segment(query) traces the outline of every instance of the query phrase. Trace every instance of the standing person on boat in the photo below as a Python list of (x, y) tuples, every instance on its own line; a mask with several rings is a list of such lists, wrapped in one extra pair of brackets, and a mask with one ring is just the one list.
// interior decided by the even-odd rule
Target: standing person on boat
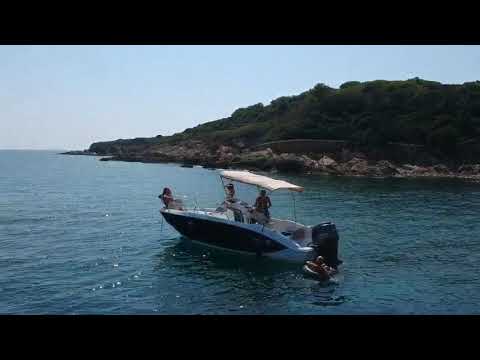
[(165, 187), (161, 195), (159, 195), (159, 197), (163, 202), (164, 203), (166, 208), (169, 208), (169, 204), (171, 204), (174, 200), (172, 193), (172, 191), (167, 187)]
[(235, 196), (235, 189), (233, 184), (231, 183), (225, 187), (226, 189), (226, 200), (229, 202), (234, 202), (236, 201)]
[(256, 211), (257, 211), (262, 214), (265, 215), (269, 221), (270, 217), (269, 209), (272, 205), (270, 198), (266, 195), (266, 190), (261, 190), (260, 194), (257, 198), (254, 206)]

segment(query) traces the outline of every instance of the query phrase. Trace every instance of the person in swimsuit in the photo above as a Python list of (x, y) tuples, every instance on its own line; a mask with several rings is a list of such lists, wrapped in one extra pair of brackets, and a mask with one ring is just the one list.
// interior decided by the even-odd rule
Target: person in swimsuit
[(269, 209), (272, 205), (270, 198), (266, 195), (266, 191), (265, 190), (261, 190), (260, 194), (257, 198), (254, 206), (256, 211), (266, 216), (267, 219), (270, 219), (270, 216)]
[(159, 195), (159, 197), (162, 201), (167, 209), (168, 207), (169, 209), (169, 204), (171, 204), (174, 200), (171, 190), (167, 187), (165, 187), (161, 195)]
[(324, 258), (322, 256), (318, 256), (314, 261), (308, 261), (307, 260), (306, 265), (309, 269), (313, 271), (320, 277), (322, 281), (329, 280), (332, 275), (336, 273), (335, 269), (332, 268), (325, 264)]
[(230, 202), (234, 202), (236, 201), (235, 196), (235, 189), (233, 184), (231, 183), (226, 186), (225, 185), (226, 191), (226, 200)]

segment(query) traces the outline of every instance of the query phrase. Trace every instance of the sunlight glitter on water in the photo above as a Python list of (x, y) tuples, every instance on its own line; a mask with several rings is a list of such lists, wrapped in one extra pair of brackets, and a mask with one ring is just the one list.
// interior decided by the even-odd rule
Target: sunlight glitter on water
[[(259, 261), (254, 257), (239, 257), (186, 243), (168, 224), (162, 223), (158, 210), (160, 206), (157, 196), (163, 185), (170, 184), (176, 193), (190, 194), (194, 182), (202, 206), (214, 206), (223, 199), (217, 173), (200, 168), (184, 169), (174, 165), (100, 162), (94, 157), (68, 157), (46, 152), (0, 152), (0, 165), (6, 176), (0, 177), (0, 223), (4, 230), (0, 236), (0, 313), (130, 314), (141, 313), (178, 314), (329, 314), (393, 313), (438, 314), (479, 313), (480, 287), (480, 223), (477, 218), (480, 207), (480, 185), (459, 182), (391, 179), (378, 180), (274, 175), (305, 187), (306, 191), (297, 197), (297, 216), (302, 223), (313, 224), (330, 220), (336, 223), (340, 237), (340, 256), (344, 262), (334, 284), (323, 285), (302, 275), (301, 268), (284, 263)], [(290, 217), (290, 195), (280, 193), (271, 195), (273, 203), (272, 216)], [(239, 185), (238, 194), (251, 202), (256, 193)]]

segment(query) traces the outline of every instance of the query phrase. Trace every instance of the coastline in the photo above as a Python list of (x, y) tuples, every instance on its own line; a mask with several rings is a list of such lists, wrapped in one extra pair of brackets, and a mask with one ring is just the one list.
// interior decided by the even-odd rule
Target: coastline
[(361, 82), (349, 80), (336, 89), (320, 83), (308, 90), (296, 95), (278, 97), (266, 105), (260, 103), (237, 109), (227, 117), (206, 122), (171, 135), (161, 135), (93, 142), (87, 150), (67, 152), (68, 155), (88, 155), (108, 157), (100, 160), (154, 163), (178, 163), (185, 167), (199, 165), (208, 168), (230, 168), (310, 174), (380, 178), (385, 177), (414, 178), (451, 178), (480, 180), (480, 81), (457, 84), (444, 84), (415, 77), (411, 79), (395, 81), (379, 80)]
[(348, 153), (344, 151), (340, 154), (319, 154), (311, 157), (305, 154), (281, 153), (275, 153), (271, 149), (237, 152), (229, 146), (220, 146), (215, 153), (196, 150), (193, 154), (191, 146), (188, 152), (174, 146), (162, 151), (120, 154), (99, 154), (88, 151), (71, 151), (59, 154), (66, 155), (79, 155), (100, 157), (99, 161), (114, 161), (152, 163), (174, 163), (184, 167), (200, 166), (209, 169), (232, 169), (302, 174), (308, 176), (320, 175), (325, 176), (379, 178), (433, 178), (466, 180), (480, 183), (480, 164), (464, 164), (456, 166), (450, 166), (440, 163), (425, 166), (406, 163), (398, 163), (387, 160), (371, 160), (361, 153)]
[(86, 150), (76, 150), (72, 151), (69, 151), (58, 153), (60, 155), (77, 155), (94, 156), (102, 156), (94, 152), (93, 152)]

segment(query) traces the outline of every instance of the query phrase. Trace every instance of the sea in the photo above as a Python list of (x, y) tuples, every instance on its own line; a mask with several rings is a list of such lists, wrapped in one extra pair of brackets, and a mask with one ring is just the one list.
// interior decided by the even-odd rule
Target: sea
[[(330, 220), (336, 224), (340, 236), (339, 257), (344, 261), (332, 283), (325, 284), (304, 276), (301, 264), (292, 264), (260, 257), (234, 254), (198, 245), (182, 237), (163, 220), (159, 212), (162, 205), (158, 197), (164, 186), (170, 187), (177, 198), (192, 206), (215, 207), (222, 201), (224, 195), (218, 171), (199, 167), (185, 168), (175, 164), (151, 164), (109, 161), (101, 162), (98, 157), (60, 155), (55, 151), (0, 151), (0, 314), (267, 314), (331, 315), (340, 314), (480, 314), (480, 184), (461, 180), (421, 179), (376, 179), (270, 173), (271, 177), (287, 180), (305, 188), (305, 192), (294, 195), (280, 191), (272, 193), (272, 216), (294, 219), (309, 226)], [(257, 188), (239, 184), (236, 195), (251, 204), (257, 195)]]

